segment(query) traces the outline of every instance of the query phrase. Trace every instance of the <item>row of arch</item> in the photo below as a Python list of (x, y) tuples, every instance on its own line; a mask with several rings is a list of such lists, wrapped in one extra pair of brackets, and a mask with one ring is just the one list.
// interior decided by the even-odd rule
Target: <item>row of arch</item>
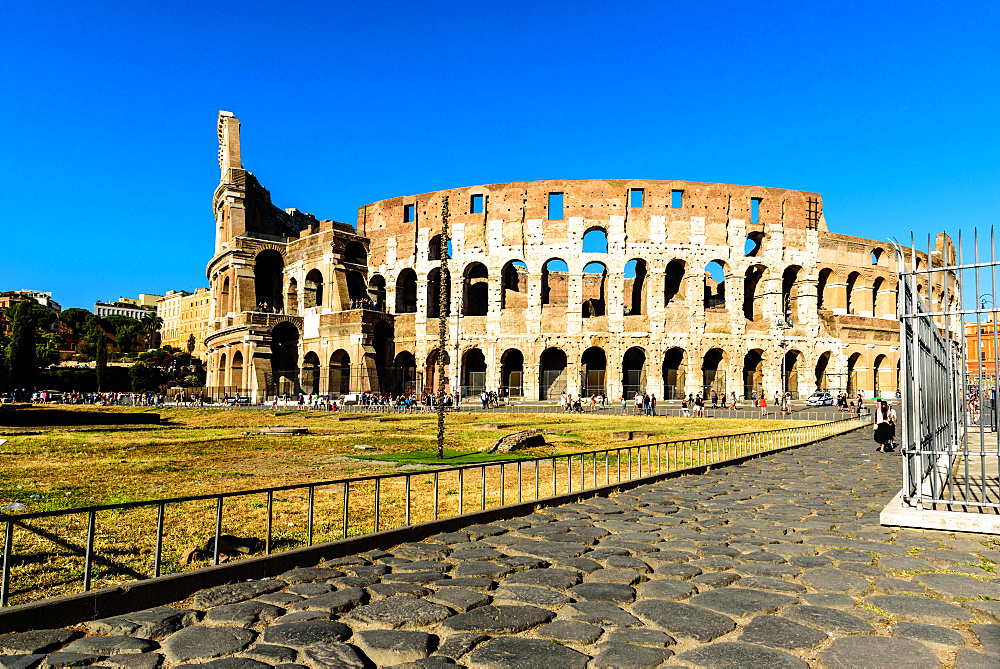
[[(819, 273), (816, 297), (818, 310), (839, 310), (848, 314), (862, 314), (885, 318), (895, 317), (896, 308), (895, 282), (883, 277), (876, 277), (868, 287), (860, 272), (851, 272), (843, 283), (832, 268), (824, 268)], [(647, 313), (651, 277), (646, 261), (636, 257), (626, 264), (622, 301), (624, 315), (642, 315)], [(607, 315), (608, 269), (603, 263), (589, 262), (583, 269), (583, 282), (580, 299), (581, 315), (585, 318)], [(489, 304), (489, 271), (483, 263), (473, 262), (467, 265), (463, 273), (461, 309), (464, 316), (486, 316)], [(742, 278), (743, 292), (742, 312), (748, 321), (763, 319), (772, 271), (762, 263), (749, 266)], [(552, 258), (542, 265), (540, 293), (542, 306), (568, 306), (568, 266), (562, 259)], [(525, 308), (527, 304), (527, 266), (522, 260), (510, 260), (501, 269), (500, 309)], [(726, 285), (733, 279), (724, 261), (709, 262), (704, 271), (702, 303), (705, 309), (725, 309), (730, 307)], [(773, 289), (780, 301), (781, 316), (798, 319), (800, 300), (805, 294), (805, 270), (796, 264), (784, 268), (780, 282), (780, 295)], [(668, 263), (663, 273), (662, 286), (665, 308), (687, 300), (688, 266), (683, 260), (675, 259)], [(396, 283), (395, 314), (417, 312), (417, 274), (412, 268), (400, 270)], [(428, 272), (426, 283), (426, 317), (434, 318), (440, 316), (439, 297), (442, 271), (436, 266)], [(450, 314), (451, 296), (450, 273), (445, 277), (446, 315)], [(380, 285), (385, 286), (381, 275), (375, 275)]]

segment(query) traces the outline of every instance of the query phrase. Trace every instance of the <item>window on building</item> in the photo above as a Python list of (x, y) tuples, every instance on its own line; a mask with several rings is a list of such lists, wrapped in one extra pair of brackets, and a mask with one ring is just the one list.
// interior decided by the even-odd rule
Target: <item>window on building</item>
[(751, 198), (751, 209), (750, 222), (753, 226), (759, 223), (759, 212), (760, 198)]
[(563, 220), (563, 193), (548, 193), (548, 220)]
[(630, 208), (643, 208), (643, 203), (644, 189), (630, 189)]
[(470, 213), (476, 214), (478, 213), (482, 213), (483, 211), (484, 196), (481, 194), (474, 194), (471, 196), (470, 209)]
[(683, 207), (683, 190), (673, 190), (671, 194), (671, 208), (679, 209)]
[(408, 204), (404, 206), (404, 223), (407, 223), (415, 221), (415, 204)]

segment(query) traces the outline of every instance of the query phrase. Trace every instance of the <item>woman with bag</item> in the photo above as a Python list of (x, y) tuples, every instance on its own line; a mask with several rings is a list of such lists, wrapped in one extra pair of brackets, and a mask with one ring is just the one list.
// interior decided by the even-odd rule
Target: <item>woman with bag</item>
[(876, 407), (874, 412), (875, 416), (874, 421), (874, 441), (879, 444), (878, 452), (889, 452), (888, 445), (891, 441), (894, 435), (895, 429), (890, 419), (890, 414), (887, 402), (881, 401)]

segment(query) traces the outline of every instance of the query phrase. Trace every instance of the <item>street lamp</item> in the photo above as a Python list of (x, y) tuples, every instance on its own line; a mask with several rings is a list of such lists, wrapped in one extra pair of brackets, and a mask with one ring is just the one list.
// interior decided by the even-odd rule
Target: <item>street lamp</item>
[(794, 327), (794, 322), (791, 314), (790, 301), (790, 295), (785, 294), (783, 302), (783, 316), (776, 319), (776, 326), (781, 330), (781, 341), (778, 345), (782, 352), (781, 357), (781, 370), (782, 398), (788, 391), (787, 387), (786, 364), (786, 355), (785, 350), (788, 345), (785, 339), (785, 331)]

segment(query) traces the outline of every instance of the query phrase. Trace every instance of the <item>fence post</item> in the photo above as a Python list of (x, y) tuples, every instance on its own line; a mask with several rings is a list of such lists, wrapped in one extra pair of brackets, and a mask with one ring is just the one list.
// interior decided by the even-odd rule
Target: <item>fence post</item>
[[(344, 482), (343, 501), (343, 537), (344, 539), (348, 538), (349, 520), (349, 496), (350, 492), (349, 490), (350, 484), (349, 480)], [(269, 519), (269, 533), (268, 540), (270, 543), (270, 516)], [(269, 509), (270, 507), (270, 492), (269, 494)]]
[(376, 477), (375, 481), (374, 500), (374, 532), (379, 532), (380, 490), (381, 477)]
[(405, 525), (408, 526), (411, 524), (411, 475), (407, 474), (405, 478)]
[(438, 520), (439, 490), (439, 472), (435, 471), (433, 477), (433, 520)]
[(217, 500), (216, 519), (216, 524), (213, 561), (214, 566), (219, 564), (219, 559), (221, 536), (222, 519), (223, 497), (220, 495)]
[(159, 577), (161, 572), (162, 541), (163, 537), (164, 517), (165, 505), (161, 502), (158, 506), (157, 527), (156, 542), (154, 560), (154, 577)]
[(13, 555), (13, 520), (8, 520), (6, 524), (4, 546), (3, 563), (2, 580), (0, 580), (0, 607), (6, 606), (8, 601), (9, 593), (9, 586), (11, 566)]
[(308, 488), (308, 500), (307, 523), (307, 545), (312, 547), (313, 543), (314, 504), (314, 486), (310, 485)]

